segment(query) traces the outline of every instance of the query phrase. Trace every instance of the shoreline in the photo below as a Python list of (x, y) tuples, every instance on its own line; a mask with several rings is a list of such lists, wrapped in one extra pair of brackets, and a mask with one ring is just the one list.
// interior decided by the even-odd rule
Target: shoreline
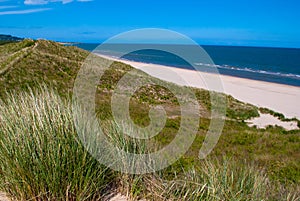
[[(283, 114), (288, 118), (295, 118), (300, 119), (300, 110), (298, 109), (300, 105), (300, 87), (268, 82), (236, 77), (225, 75), (220, 75), (195, 71), (193, 70), (184, 69), (173, 67), (139, 62), (120, 59), (115, 58), (110, 56), (96, 53), (98, 54), (95, 54), (104, 58), (125, 63), (143, 71), (154, 77), (183, 86), (189, 86), (209, 90), (213, 90), (207, 87), (205, 81), (200, 77), (206, 77), (212, 80), (220, 79), (224, 89), (217, 88), (212, 91), (222, 92), (235, 98), (243, 102), (252, 104), (256, 106), (270, 109)], [(173, 76), (175, 72), (177, 74), (177, 78)], [(182, 79), (177, 79), (179, 74)]]

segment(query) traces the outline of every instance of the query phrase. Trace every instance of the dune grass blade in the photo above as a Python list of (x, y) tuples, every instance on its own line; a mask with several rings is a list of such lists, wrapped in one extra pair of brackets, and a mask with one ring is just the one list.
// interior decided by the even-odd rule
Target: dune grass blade
[(203, 161), (197, 166), (189, 170), (184, 170), (180, 173), (175, 173), (175, 177), (170, 180), (166, 180), (160, 175), (148, 178), (145, 184), (150, 195), (155, 200), (164, 200), (173, 201), (177, 200), (196, 201), (221, 201), (225, 200), (232, 201), (242, 201), (281, 200), (298, 201), (300, 198), (299, 187), (290, 185), (288, 187), (274, 181), (270, 181), (265, 171), (259, 168), (255, 164), (250, 164), (245, 161), (241, 161), (224, 157), (223, 159), (217, 159), (209, 158)]
[(72, 112), (70, 104), (66, 101), (61, 99), (56, 92), (45, 87), (41, 87), (37, 90), (31, 90), (14, 94), (7, 94), (7, 98), (0, 102), (0, 161), (2, 188), (12, 197), (18, 200), (92, 200), (100, 198), (102, 190), (112, 181), (111, 174), (108, 169), (100, 165), (96, 159), (92, 158), (77, 139), (72, 116)]

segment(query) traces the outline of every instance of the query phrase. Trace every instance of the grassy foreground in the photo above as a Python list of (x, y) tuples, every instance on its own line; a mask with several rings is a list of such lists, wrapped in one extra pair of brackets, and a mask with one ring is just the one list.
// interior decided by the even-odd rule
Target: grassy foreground
[[(244, 161), (236, 161), (232, 159), (220, 159), (212, 158), (201, 162), (196, 166), (178, 171), (175, 166), (163, 171), (146, 175), (128, 175), (113, 171), (101, 165), (86, 151), (77, 137), (73, 120), (71, 106), (67, 99), (62, 98), (53, 90), (46, 87), (42, 87), (8, 95), (0, 103), (0, 178), (2, 182), (1, 188), (12, 198), (18, 200), (101, 200), (108, 194), (115, 190), (123, 192), (133, 199), (144, 198), (151, 200), (295, 200), (299, 199), (299, 188), (287, 189), (279, 183), (271, 182), (266, 173), (261, 169)], [(129, 150), (128, 147), (142, 146), (141, 144), (135, 143), (125, 138), (123, 133), (116, 129), (117, 125), (111, 122), (111, 130), (107, 130), (108, 137), (115, 138), (114, 142), (119, 148), (135, 152), (136, 148)], [(118, 138), (113, 137), (118, 134)]]
[(33, 91), (20, 93), (16, 95), (8, 95), (7, 99), (0, 103), (1, 118), (0, 129), (0, 160), (2, 187), (10, 196), (19, 200), (26, 200), (30, 199), (43, 200), (55, 200), (74, 199), (78, 200), (95, 199), (101, 197), (101, 192), (110, 182), (111, 174), (108, 169), (98, 163), (95, 159), (90, 156), (81, 144), (76, 139), (76, 133), (73, 122), (71, 107), (55, 93), (46, 89), (42, 89), (39, 91)]

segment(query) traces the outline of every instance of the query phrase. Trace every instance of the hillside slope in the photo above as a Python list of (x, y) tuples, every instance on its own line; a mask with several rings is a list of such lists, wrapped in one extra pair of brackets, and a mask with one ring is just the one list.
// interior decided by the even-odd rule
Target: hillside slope
[[(14, 89), (23, 89), (29, 86), (33, 86), (42, 82), (50, 84), (59, 90), (62, 95), (70, 93), (73, 87), (73, 83), (77, 73), (86, 58), (90, 53), (86, 51), (72, 46), (65, 46), (55, 42), (43, 40), (38, 40), (36, 41), (27, 39), (17, 43), (12, 43), (0, 46), (0, 85), (2, 86), (0, 90), (0, 96), (2, 96), (4, 91)], [(104, 74), (102, 81), (101, 91), (109, 91), (113, 90), (114, 86), (121, 77), (128, 71), (133, 69), (132, 67), (118, 62), (114, 62), (112, 68)], [(228, 96), (229, 103), (228, 114), (231, 117), (237, 117), (242, 119), (246, 119), (252, 116), (257, 116), (257, 109), (249, 104), (244, 104)], [(136, 94), (146, 102), (153, 103), (152, 99), (156, 100), (156, 104), (164, 102), (172, 103), (174, 99), (170, 93), (164, 89), (152, 87), (152, 91), (163, 94), (166, 93), (167, 97), (162, 98), (154, 97), (154, 94), (149, 93), (149, 89), (143, 88)], [(196, 94), (205, 108), (210, 107), (208, 102), (209, 94), (207, 91), (195, 89), (196, 90)], [(137, 74), (145, 74), (138, 70), (137, 70)]]
[(2, 95), (5, 90), (16, 89), (21, 89), (27, 86), (33, 86), (34, 84), (44, 82), (48, 84), (52, 84), (59, 89), (62, 93), (67, 92), (71, 89), (73, 81), (78, 70), (89, 53), (74, 47), (66, 47), (54, 42), (42, 40), (35, 41), (31, 40), (25, 40), (18, 43), (12, 43), (0, 46), (0, 83), (1, 87), (0, 92)]

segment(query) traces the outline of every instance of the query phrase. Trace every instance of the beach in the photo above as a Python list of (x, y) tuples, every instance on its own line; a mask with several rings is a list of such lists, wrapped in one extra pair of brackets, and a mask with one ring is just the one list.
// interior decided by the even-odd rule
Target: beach
[[(207, 73), (173, 67), (154, 64), (143, 63), (139, 62), (118, 59), (100, 54), (96, 54), (105, 58), (125, 63), (143, 71), (150, 75), (160, 79), (178, 84), (184, 86), (188, 86), (221, 92), (230, 95), (243, 102), (252, 104), (256, 106), (270, 109), (283, 114), (288, 118), (295, 118), (300, 119), (300, 110), (298, 109), (300, 105), (300, 88), (298, 87), (274, 83), (254, 80), (230, 76)], [(214, 87), (207, 86), (206, 81), (200, 78), (205, 77), (212, 80), (220, 80), (222, 84), (222, 88), (211, 89)]]

